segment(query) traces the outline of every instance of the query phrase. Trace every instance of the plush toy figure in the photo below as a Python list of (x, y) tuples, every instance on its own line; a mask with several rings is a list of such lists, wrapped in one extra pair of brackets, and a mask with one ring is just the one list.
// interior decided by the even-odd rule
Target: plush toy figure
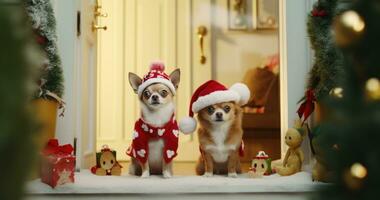
[(264, 175), (268, 175), (272, 174), (271, 164), (271, 160), (267, 154), (263, 151), (259, 151), (259, 152), (256, 157), (252, 160), (252, 163), (250, 169), (248, 173), (249, 177), (254, 178), (259, 178), (263, 176)]
[(302, 169), (302, 164), (304, 159), (304, 155), (300, 147), (302, 143), (306, 130), (303, 126), (302, 122), (299, 120), (297, 120), (293, 128), (290, 128), (287, 132), (285, 138), (285, 142), (288, 146), (289, 148), (287, 151), (285, 158), (284, 158), (282, 166), (278, 166), (274, 168), (279, 175), (284, 176), (288, 176), (296, 173), (301, 171)]
[(121, 170), (122, 166), (117, 162), (116, 157), (116, 151), (109, 150), (111, 149), (106, 145), (104, 145), (101, 151), (96, 154), (97, 165), (91, 168), (91, 172), (94, 174), (102, 176), (110, 175), (119, 176), (121, 175)]

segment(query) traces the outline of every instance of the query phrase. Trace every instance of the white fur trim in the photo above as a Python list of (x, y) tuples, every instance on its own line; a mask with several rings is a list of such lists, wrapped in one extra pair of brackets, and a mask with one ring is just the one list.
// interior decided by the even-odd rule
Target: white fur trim
[(234, 91), (230, 90), (225, 90), (223, 91), (216, 91), (209, 94), (205, 96), (199, 97), (192, 105), (192, 111), (195, 113), (208, 106), (213, 105), (218, 103), (234, 101), (234, 102), (238, 102), (240, 101), (240, 97), (238, 93)]
[(179, 123), (179, 127), (180, 131), (184, 133), (185, 134), (189, 134), (194, 132), (197, 126), (197, 121), (192, 117), (185, 117), (181, 119)]
[(171, 81), (163, 78), (151, 78), (141, 84), (138, 88), (138, 96), (141, 96), (142, 92), (144, 91), (146, 87), (155, 83), (161, 83), (165, 85), (170, 89), (174, 96), (176, 93), (175, 87)]
[(234, 91), (238, 93), (240, 97), (240, 99), (238, 103), (239, 105), (243, 105), (247, 104), (250, 98), (250, 91), (248, 87), (245, 84), (241, 83), (235, 83), (228, 89)]

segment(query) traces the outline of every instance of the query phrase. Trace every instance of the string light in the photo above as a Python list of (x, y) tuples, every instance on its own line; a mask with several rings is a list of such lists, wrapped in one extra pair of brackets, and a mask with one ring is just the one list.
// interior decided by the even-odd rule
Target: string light
[(333, 88), (329, 93), (331, 96), (339, 98), (343, 98), (343, 88), (339, 87), (335, 87), (337, 88)]
[(380, 100), (380, 83), (379, 79), (375, 78), (371, 78), (367, 80), (365, 87), (367, 95), (368, 98), (372, 100)]
[(364, 22), (360, 16), (357, 12), (350, 10), (352, 11), (347, 11), (342, 14), (342, 16), (341, 20), (343, 24), (347, 27), (352, 29), (353, 31), (357, 32), (361, 32), (363, 31), (365, 27), (365, 23)]
[(342, 47), (346, 47), (356, 42), (363, 35), (366, 25), (363, 19), (356, 11), (350, 10), (349, 10), (338, 16), (334, 21), (333, 29), (333, 33), (335, 37), (335, 41), (338, 46)]
[(367, 175), (367, 170), (363, 165), (359, 163), (356, 163), (351, 166), (350, 171), (351, 175), (356, 178), (361, 179), (365, 178)]

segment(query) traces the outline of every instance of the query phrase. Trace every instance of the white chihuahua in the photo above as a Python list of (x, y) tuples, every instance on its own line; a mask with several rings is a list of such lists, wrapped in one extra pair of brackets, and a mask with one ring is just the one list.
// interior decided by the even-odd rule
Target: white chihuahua
[(137, 175), (143, 177), (148, 177), (152, 174), (161, 174), (166, 178), (172, 177), (172, 160), (177, 154), (179, 132), (177, 122), (175, 119), (175, 108), (174, 97), (180, 81), (180, 70), (176, 68), (170, 75), (164, 74), (164, 65), (159, 62), (151, 63), (150, 71), (142, 78), (133, 73), (129, 73), (129, 82), (133, 89), (138, 95), (141, 106), (141, 118), (135, 123), (135, 127), (133, 133), (133, 140), (132, 145), (127, 149), (127, 154), (132, 157), (129, 172), (132, 175)]

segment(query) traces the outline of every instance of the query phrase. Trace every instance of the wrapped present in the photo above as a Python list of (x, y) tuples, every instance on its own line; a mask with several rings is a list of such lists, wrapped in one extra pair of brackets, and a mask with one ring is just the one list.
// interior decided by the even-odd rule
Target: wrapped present
[(116, 159), (116, 151), (112, 150), (107, 146), (109, 145), (103, 145), (101, 152), (97, 152), (96, 155), (96, 165), (91, 168), (91, 172), (96, 175), (104, 176), (108, 175), (119, 176), (121, 175), (121, 169), (122, 167)]
[(75, 156), (71, 153), (73, 153), (73, 149), (72, 145), (68, 144), (59, 146), (58, 142), (59, 141), (55, 139), (51, 139), (41, 153), (41, 166), (40, 171), (41, 181), (49, 185), (53, 188), (57, 186), (62, 185), (66, 183), (74, 183), (75, 160)]

